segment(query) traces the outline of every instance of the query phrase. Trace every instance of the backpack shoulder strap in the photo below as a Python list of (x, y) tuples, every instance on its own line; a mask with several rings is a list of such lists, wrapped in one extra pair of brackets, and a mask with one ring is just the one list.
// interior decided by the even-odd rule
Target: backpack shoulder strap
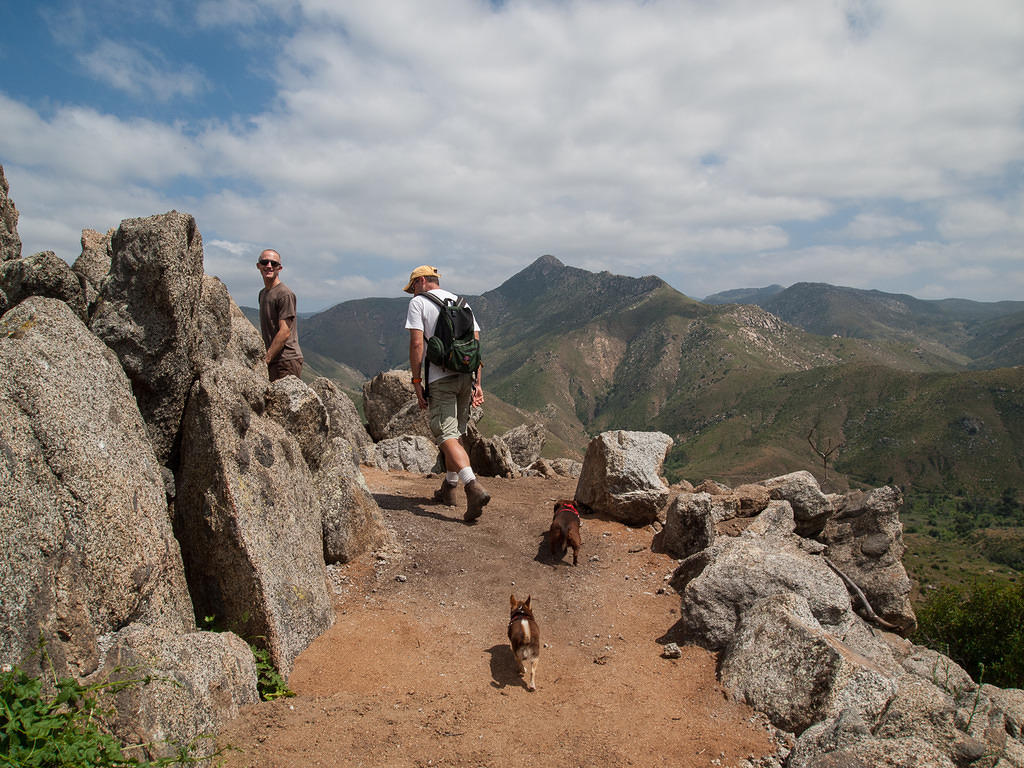
[(449, 300), (443, 300), (428, 291), (418, 294), (428, 299), (439, 307), (439, 308), (444, 309), (447, 304)]

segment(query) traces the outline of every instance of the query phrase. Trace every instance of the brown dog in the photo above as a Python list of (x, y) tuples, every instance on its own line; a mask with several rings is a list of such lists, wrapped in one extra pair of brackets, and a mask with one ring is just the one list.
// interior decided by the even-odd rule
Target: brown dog
[(573, 565), (576, 566), (578, 562), (578, 554), (581, 544), (579, 511), (572, 500), (558, 500), (554, 505), (554, 514), (549, 533), (549, 540), (552, 557), (558, 559), (562, 558), (570, 545), (573, 550)]
[(517, 601), (513, 593), (510, 597), (511, 613), (508, 629), (508, 636), (519, 675), (525, 675), (526, 667), (529, 666), (529, 678), (526, 682), (527, 690), (536, 691), (535, 675), (540, 649), (540, 633), (530, 605), (531, 597), (529, 596), (523, 601)]

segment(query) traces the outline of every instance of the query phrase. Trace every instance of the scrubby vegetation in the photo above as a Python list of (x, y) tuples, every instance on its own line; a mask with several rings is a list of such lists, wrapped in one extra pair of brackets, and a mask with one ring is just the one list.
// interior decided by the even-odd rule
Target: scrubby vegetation
[(101, 768), (142, 767), (198, 764), (200, 760), (192, 755), (189, 747), (178, 747), (173, 756), (150, 761), (140, 757), (126, 756), (126, 752), (142, 752), (141, 745), (126, 746), (109, 733), (104, 724), (113, 711), (101, 703), (102, 696), (133, 685), (146, 684), (146, 679), (128, 679), (83, 685), (70, 678), (54, 680), (52, 687), (45, 685), (43, 679), (31, 677), (17, 667), (5, 666), (0, 673), (0, 764), (21, 768)]
[(1024, 688), (1024, 583), (1001, 583), (991, 580), (981, 580), (965, 587), (946, 586), (931, 595), (917, 611), (919, 628), (914, 640), (947, 655), (966, 669), (974, 679), (1002, 687)]

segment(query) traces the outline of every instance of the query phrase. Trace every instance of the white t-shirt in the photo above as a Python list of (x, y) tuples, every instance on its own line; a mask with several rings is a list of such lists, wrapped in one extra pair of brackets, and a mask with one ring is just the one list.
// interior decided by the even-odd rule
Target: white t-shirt
[[(440, 315), (440, 309), (435, 303), (421, 295), (417, 295), (412, 298), (409, 303), (405, 328), (410, 330), (414, 329), (423, 331), (425, 339), (429, 339), (434, 333), (437, 321)], [(437, 380), (457, 373), (428, 362), (428, 369), (427, 380), (428, 384)], [(455, 300), (458, 296), (442, 288), (435, 288), (428, 291), (441, 300), (448, 299)], [(474, 331), (479, 332), (480, 328), (474, 316)], [(413, 372), (414, 378), (418, 372)]]

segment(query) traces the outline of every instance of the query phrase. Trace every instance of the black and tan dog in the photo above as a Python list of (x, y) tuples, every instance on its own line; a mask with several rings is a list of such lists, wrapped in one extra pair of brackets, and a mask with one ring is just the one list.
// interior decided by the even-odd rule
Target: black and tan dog
[[(540, 646), (540, 635), (537, 623), (532, 612), (530, 595), (523, 601), (517, 601), (513, 593), (510, 597), (511, 613), (508, 628), (508, 636), (519, 674), (523, 675), (528, 690), (536, 691), (535, 674), (539, 656)], [(526, 667), (529, 667), (529, 679), (525, 680)]]
[(578, 562), (578, 554), (581, 544), (579, 512), (573, 501), (564, 499), (557, 501), (554, 505), (554, 512), (549, 534), (549, 541), (552, 557), (560, 560), (570, 546), (573, 550), (573, 565), (576, 566)]

